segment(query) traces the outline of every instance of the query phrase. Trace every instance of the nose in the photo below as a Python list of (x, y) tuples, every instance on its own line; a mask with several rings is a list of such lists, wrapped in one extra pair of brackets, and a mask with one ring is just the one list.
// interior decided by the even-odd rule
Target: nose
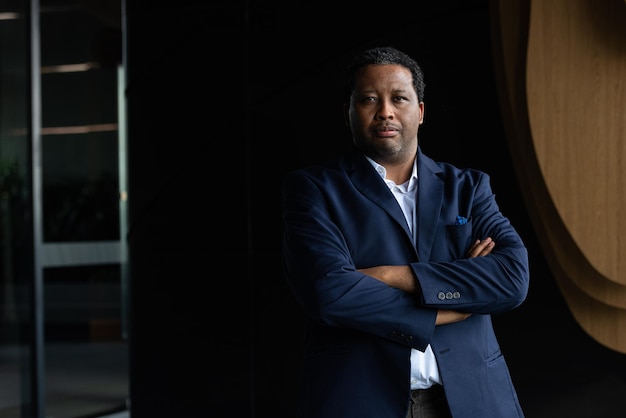
[(379, 103), (379, 107), (376, 113), (376, 119), (381, 120), (383, 120), (393, 118), (393, 108), (391, 104), (388, 100), (381, 100)]

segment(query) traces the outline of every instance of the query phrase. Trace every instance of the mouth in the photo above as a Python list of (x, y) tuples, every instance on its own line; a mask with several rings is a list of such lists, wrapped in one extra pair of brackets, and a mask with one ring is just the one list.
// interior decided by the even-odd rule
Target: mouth
[(399, 129), (395, 127), (388, 125), (384, 125), (386, 126), (380, 126), (375, 128), (374, 130), (374, 134), (379, 137), (390, 137), (394, 136), (398, 133)]

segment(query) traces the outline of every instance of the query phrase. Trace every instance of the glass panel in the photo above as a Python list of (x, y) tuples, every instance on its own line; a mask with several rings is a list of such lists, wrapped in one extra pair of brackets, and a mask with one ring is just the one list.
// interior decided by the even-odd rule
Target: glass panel
[[(44, 242), (91, 241), (120, 240), (120, 230), (118, 164), (117, 131), (95, 132), (86, 134), (46, 135), (42, 136), (42, 146), (43, 230)], [(116, 94), (115, 85), (113, 90), (108, 94)]]
[(124, 337), (122, 317), (122, 270), (120, 265), (95, 265), (86, 266), (47, 268), (44, 275), (45, 289), (45, 316), (46, 414), (53, 417), (80, 417), (125, 409), (128, 392), (127, 367), (127, 345)]
[(77, 7), (75, 1), (62, 6), (57, 0), (54, 5), (42, 3), (41, 26), (42, 50), (42, 152), (43, 230), (44, 242), (119, 240), (119, 191), (117, 103), (117, 82), (118, 62), (113, 58), (117, 55), (121, 59), (121, 35), (90, 10)]
[[(87, 130), (92, 131), (104, 130), (108, 131), (116, 129), (117, 113), (117, 96), (111, 92), (116, 92), (117, 67), (103, 67), (96, 62), (78, 63), (65, 66), (47, 66), (42, 69), (42, 107), (47, 110), (42, 115), (42, 125), (48, 129), (44, 130), (43, 134), (55, 133), (50, 128), (57, 128), (77, 127), (77, 133)], [(70, 106), (72, 111), (68, 112)]]
[(27, 2), (20, 1), (0, 0), (0, 418), (15, 418), (32, 416), (32, 387), (29, 373), (32, 369), (30, 345), (33, 334), (32, 325), (33, 241), (32, 222), (30, 138), (28, 130), (30, 109), (29, 46), (29, 21), (26, 8)]
[[(95, 416), (125, 409), (128, 398), (127, 342), (125, 329), (126, 247), (120, 241), (124, 206), (119, 198), (120, 174), (125, 172), (118, 162), (123, 154), (118, 133), (118, 76), (121, 63), (121, 2), (76, 2), (72, 0), (44, 0), (40, 2), (40, 22), (41, 50), (41, 78), (31, 92), (29, 3), (22, 0), (0, 0), (0, 418), (66, 417)], [(33, 360), (41, 357), (34, 344), (37, 324), (33, 300), (44, 307), (45, 376), (41, 376)], [(41, 148), (33, 152), (30, 125), (39, 121), (31, 118), (31, 97), (41, 98), (42, 131)], [(33, 285), (43, 277), (43, 301)], [(38, 217), (32, 209), (42, 207), (42, 225), (32, 223)], [(41, 155), (41, 170), (33, 167), (33, 155)], [(42, 243), (33, 239), (41, 229), (44, 233)], [(32, 172), (41, 172), (41, 179), (32, 177)], [(35, 390), (44, 387), (44, 398)], [(32, 188), (41, 180), (42, 190)], [(35, 248), (42, 250), (35, 258)]]
[(45, 392), (46, 416), (70, 418), (101, 415), (125, 409), (129, 391), (127, 363), (128, 353), (123, 314), (125, 257), (121, 246), (120, 179), (118, 109), (118, 73), (121, 62), (121, 2), (77, 2), (73, 0), (41, 0), (41, 98), (42, 102), (41, 169), (43, 229), (42, 263), (44, 268)]

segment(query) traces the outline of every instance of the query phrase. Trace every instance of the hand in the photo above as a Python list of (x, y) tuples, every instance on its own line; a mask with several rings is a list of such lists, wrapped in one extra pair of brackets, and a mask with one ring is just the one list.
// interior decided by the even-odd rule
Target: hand
[(490, 254), (492, 250), (495, 246), (495, 242), (489, 237), (488, 237), (483, 240), (476, 240), (471, 246), (467, 252), (467, 257), (472, 258), (480, 256), (484, 256)]
[(404, 265), (400, 266), (374, 266), (374, 267), (358, 269), (358, 271), (375, 278), (390, 286), (395, 287), (409, 293), (412, 293), (416, 291), (416, 283), (412, 271), (408, 265)]
[(450, 310), (444, 309), (438, 309), (437, 313), (435, 325), (440, 325), (453, 323), (462, 321), (468, 318), (472, 314)]

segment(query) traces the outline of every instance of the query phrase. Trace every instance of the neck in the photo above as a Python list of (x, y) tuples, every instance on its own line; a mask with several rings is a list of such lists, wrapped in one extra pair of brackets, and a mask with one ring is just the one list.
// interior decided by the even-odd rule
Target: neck
[(386, 178), (392, 181), (397, 184), (401, 184), (409, 180), (413, 170), (413, 164), (414, 160), (398, 163), (378, 162), (385, 167), (386, 171)]

